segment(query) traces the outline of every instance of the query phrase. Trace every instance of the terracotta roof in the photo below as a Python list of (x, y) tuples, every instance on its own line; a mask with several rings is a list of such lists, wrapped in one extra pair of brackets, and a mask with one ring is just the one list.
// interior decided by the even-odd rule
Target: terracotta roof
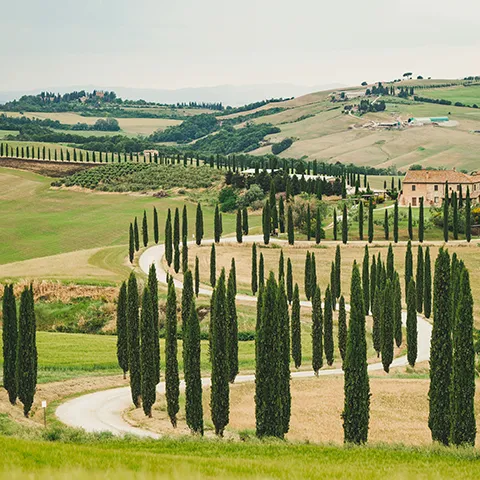
[(452, 170), (408, 170), (403, 183), (436, 183), (441, 184), (447, 181), (452, 184), (461, 183), (468, 184), (472, 182), (472, 178), (468, 175), (463, 173)]

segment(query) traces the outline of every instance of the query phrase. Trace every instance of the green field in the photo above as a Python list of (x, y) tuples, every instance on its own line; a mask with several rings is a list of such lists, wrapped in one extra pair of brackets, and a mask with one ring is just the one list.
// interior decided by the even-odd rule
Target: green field
[(480, 107), (480, 85), (466, 87), (462, 86), (449, 87), (442, 89), (432, 89), (418, 90), (417, 95), (434, 99), (440, 99), (449, 100), (453, 102), (460, 102), (469, 105), (477, 104)]
[(320, 478), (339, 479), (347, 478), (364, 480), (369, 479), (469, 479), (478, 478), (480, 467), (478, 452), (472, 449), (455, 451), (438, 448), (413, 449), (398, 447), (368, 447), (364, 448), (305, 445), (271, 441), (239, 443), (208, 440), (173, 440), (165, 438), (160, 441), (110, 440), (97, 440), (84, 434), (85, 439), (78, 444), (58, 442), (54, 444), (45, 441), (0, 437), (0, 447), (4, 456), (0, 468), (2, 478), (9, 479), (23, 478), (27, 475), (40, 479), (91, 478), (125, 479), (130, 478), (219, 478), (228, 479), (243, 478), (316, 479)]

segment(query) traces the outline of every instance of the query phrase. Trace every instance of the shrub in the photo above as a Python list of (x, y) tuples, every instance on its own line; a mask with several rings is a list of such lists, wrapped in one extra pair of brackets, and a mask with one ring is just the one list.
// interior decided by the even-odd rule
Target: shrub
[(221, 205), (221, 211), (226, 212), (231, 211), (237, 208), (238, 199), (237, 195), (232, 187), (224, 187), (219, 194), (219, 202)]

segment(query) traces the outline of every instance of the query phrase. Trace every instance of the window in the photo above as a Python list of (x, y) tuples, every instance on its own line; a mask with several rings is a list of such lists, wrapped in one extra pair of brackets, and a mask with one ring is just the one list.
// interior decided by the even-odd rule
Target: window
[(412, 206), (416, 207), (417, 205), (417, 199), (418, 198), (414, 197), (412, 199)]
[(460, 183), (458, 186), (457, 184), (457, 191), (459, 191), (461, 187)]
[(434, 203), (437, 204), (438, 204), (439, 197), (438, 199), (438, 197), (434, 197)]
[(438, 185), (435, 185), (434, 187), (434, 191), (438, 191)]
[(412, 191), (416, 191), (416, 185), (412, 185)]

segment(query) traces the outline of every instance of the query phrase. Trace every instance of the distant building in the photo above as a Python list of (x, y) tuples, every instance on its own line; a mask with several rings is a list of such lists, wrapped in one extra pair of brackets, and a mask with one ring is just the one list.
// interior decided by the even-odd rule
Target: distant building
[(408, 123), (414, 125), (424, 125), (439, 124), (447, 122), (449, 122), (449, 117), (444, 116), (446, 117), (426, 117), (410, 118), (408, 119)]
[(469, 175), (455, 170), (421, 170), (409, 170), (406, 175), (403, 181), (402, 192), (399, 198), (399, 204), (405, 206), (411, 206), (415, 207), (419, 206), (420, 198), (424, 197), (424, 206), (441, 206), (446, 193), (446, 186), (448, 181), (448, 194), (450, 197), (453, 191), (461, 192), (464, 199), (468, 188), (470, 192), (470, 196), (474, 202), (478, 201), (480, 193), (480, 176), (476, 173)]
[(144, 157), (147, 158), (149, 157), (152, 158), (158, 157), (160, 151), (152, 149), (150, 150), (144, 150), (143, 153)]

